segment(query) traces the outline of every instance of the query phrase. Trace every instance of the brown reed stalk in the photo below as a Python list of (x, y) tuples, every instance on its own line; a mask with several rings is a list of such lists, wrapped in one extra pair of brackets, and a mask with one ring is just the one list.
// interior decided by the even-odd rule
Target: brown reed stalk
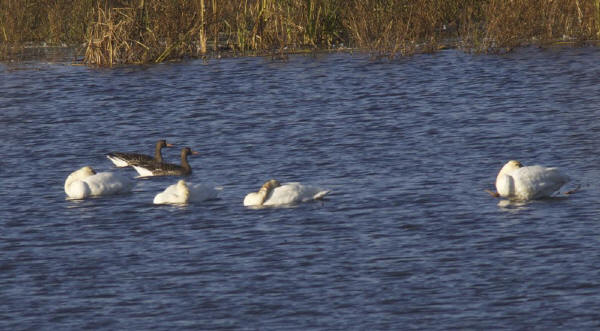
[(483, 13), (485, 19), (485, 40), (480, 47), (483, 50), (509, 49), (534, 42), (544, 44), (552, 43), (558, 41), (579, 41), (597, 38), (599, 33), (598, 24), (599, 9), (594, 2), (581, 0), (556, 0), (552, 1), (540, 0), (515, 0), (508, 2), (501, 0), (491, 0), (484, 6)]
[(107, 66), (122, 63), (136, 63), (159, 62), (186, 57), (205, 57), (210, 48), (211, 52), (231, 51), (235, 54), (284, 54), (306, 49), (328, 49), (340, 44), (365, 50), (376, 56), (395, 56), (434, 51), (454, 44), (464, 50), (480, 52), (508, 50), (531, 43), (546, 44), (560, 42), (579, 42), (600, 39), (600, 0), (333, 0), (68, 0), (0, 0), (0, 52), (6, 55), (12, 49), (27, 42), (59, 44), (65, 43), (76, 44), (86, 43), (85, 63)]
[(199, 34), (200, 42), (200, 53), (205, 55), (206, 51), (206, 41), (207, 41), (206, 37), (205, 20), (204, 16), (205, 10), (204, 0), (200, 0), (200, 18), (201, 16), (200, 23), (200, 36)]
[(104, 8), (99, 6), (96, 8), (97, 18), (95, 22), (90, 26), (84, 60), (85, 63), (102, 66), (111, 66), (122, 63), (143, 63), (148, 61), (155, 52), (156, 47), (150, 47), (144, 44), (148, 40), (152, 41), (152, 31), (144, 26), (144, 11), (145, 9), (143, 0), (141, 7), (113, 8), (108, 6)]

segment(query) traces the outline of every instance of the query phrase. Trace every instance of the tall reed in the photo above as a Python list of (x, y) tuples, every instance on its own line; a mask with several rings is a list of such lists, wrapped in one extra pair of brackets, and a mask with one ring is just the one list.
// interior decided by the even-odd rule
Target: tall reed
[(85, 63), (106, 66), (122, 63), (141, 63), (156, 62), (185, 57), (202, 57), (225, 51), (235, 54), (262, 54), (291, 52), (307, 49), (330, 49), (341, 45), (367, 50), (378, 56), (392, 57), (432, 51), (455, 45), (467, 51), (485, 52), (510, 49), (530, 43), (574, 42), (600, 39), (600, 0), (289, 0), (1, 0), (0, 5), (0, 56), (28, 42), (55, 44), (85, 44)]
[(62, 0), (1, 0), (0, 5), (0, 41), (4, 43), (15, 44), (27, 42), (36, 42), (43, 41), (50, 44), (82, 42), (89, 22), (91, 18), (91, 9), (96, 0), (74, 0), (70, 1)]

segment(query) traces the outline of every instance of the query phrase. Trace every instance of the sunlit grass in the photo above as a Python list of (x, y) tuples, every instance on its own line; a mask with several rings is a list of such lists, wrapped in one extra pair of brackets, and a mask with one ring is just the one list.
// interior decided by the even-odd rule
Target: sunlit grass
[(103, 66), (125, 63), (149, 63), (181, 58), (213, 56), (221, 51), (236, 54), (281, 54), (310, 50), (339, 49), (341, 45), (368, 51), (377, 56), (393, 57), (423, 52), (431, 52), (446, 47), (454, 47), (477, 52), (504, 51), (531, 43), (544, 44), (548, 43), (594, 41), (600, 38), (600, 0), (365, 0), (80, 0), (2, 0), (0, 6), (0, 56), (9, 57), (26, 43), (83, 45), (85, 63)]

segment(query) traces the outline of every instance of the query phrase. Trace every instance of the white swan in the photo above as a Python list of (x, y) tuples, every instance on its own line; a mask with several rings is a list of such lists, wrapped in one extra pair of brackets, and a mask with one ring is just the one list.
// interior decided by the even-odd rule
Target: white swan
[(189, 202), (199, 202), (216, 198), (219, 192), (214, 188), (206, 185), (198, 184), (192, 185), (191, 183), (187, 183), (183, 180), (179, 180), (177, 183), (169, 186), (162, 192), (157, 194), (152, 202), (155, 204), (185, 204)]
[(570, 180), (568, 176), (563, 174), (556, 168), (548, 168), (537, 165), (531, 166), (523, 166), (519, 161), (511, 160), (503, 166), (496, 178), (496, 190), (501, 197), (518, 200), (529, 200), (547, 197), (551, 196)]
[(330, 192), (314, 186), (303, 185), (296, 182), (281, 184), (276, 180), (272, 179), (264, 183), (258, 192), (251, 192), (246, 195), (243, 202), (244, 206), (272, 206), (293, 204), (313, 200), (321, 199)]
[(96, 173), (91, 167), (85, 166), (69, 175), (66, 180), (64, 186), (65, 192), (70, 199), (82, 199), (93, 196), (116, 194), (129, 192), (133, 186), (133, 181), (127, 178), (117, 174), (109, 172)]

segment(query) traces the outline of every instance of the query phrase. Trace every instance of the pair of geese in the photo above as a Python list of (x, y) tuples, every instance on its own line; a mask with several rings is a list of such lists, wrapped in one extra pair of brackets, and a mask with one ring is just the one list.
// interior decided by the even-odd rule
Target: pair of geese
[[(91, 196), (109, 195), (130, 192), (133, 186), (133, 180), (115, 173), (109, 172), (96, 173), (90, 166), (85, 166), (70, 174), (65, 181), (64, 189), (69, 199), (84, 199)], [(163, 162), (161, 151), (163, 147), (174, 147), (163, 140), (159, 140), (156, 144), (154, 157), (142, 154), (113, 152), (107, 154), (107, 158), (117, 167), (125, 167), (132, 166), (141, 177), (158, 176), (186, 176), (191, 174), (192, 170), (187, 160), (188, 155), (199, 154), (186, 147), (181, 150), (181, 165), (171, 164)], [(251, 192), (246, 195), (243, 202), (244, 206), (267, 206), (288, 205), (322, 198), (330, 192), (314, 186), (305, 185), (298, 183), (289, 183), (281, 184), (278, 180), (271, 179), (264, 183), (258, 192)], [(193, 202), (199, 202), (217, 198), (218, 189), (205, 185), (188, 183), (180, 179), (176, 184), (171, 185), (154, 197), (153, 204), (185, 204)]]

